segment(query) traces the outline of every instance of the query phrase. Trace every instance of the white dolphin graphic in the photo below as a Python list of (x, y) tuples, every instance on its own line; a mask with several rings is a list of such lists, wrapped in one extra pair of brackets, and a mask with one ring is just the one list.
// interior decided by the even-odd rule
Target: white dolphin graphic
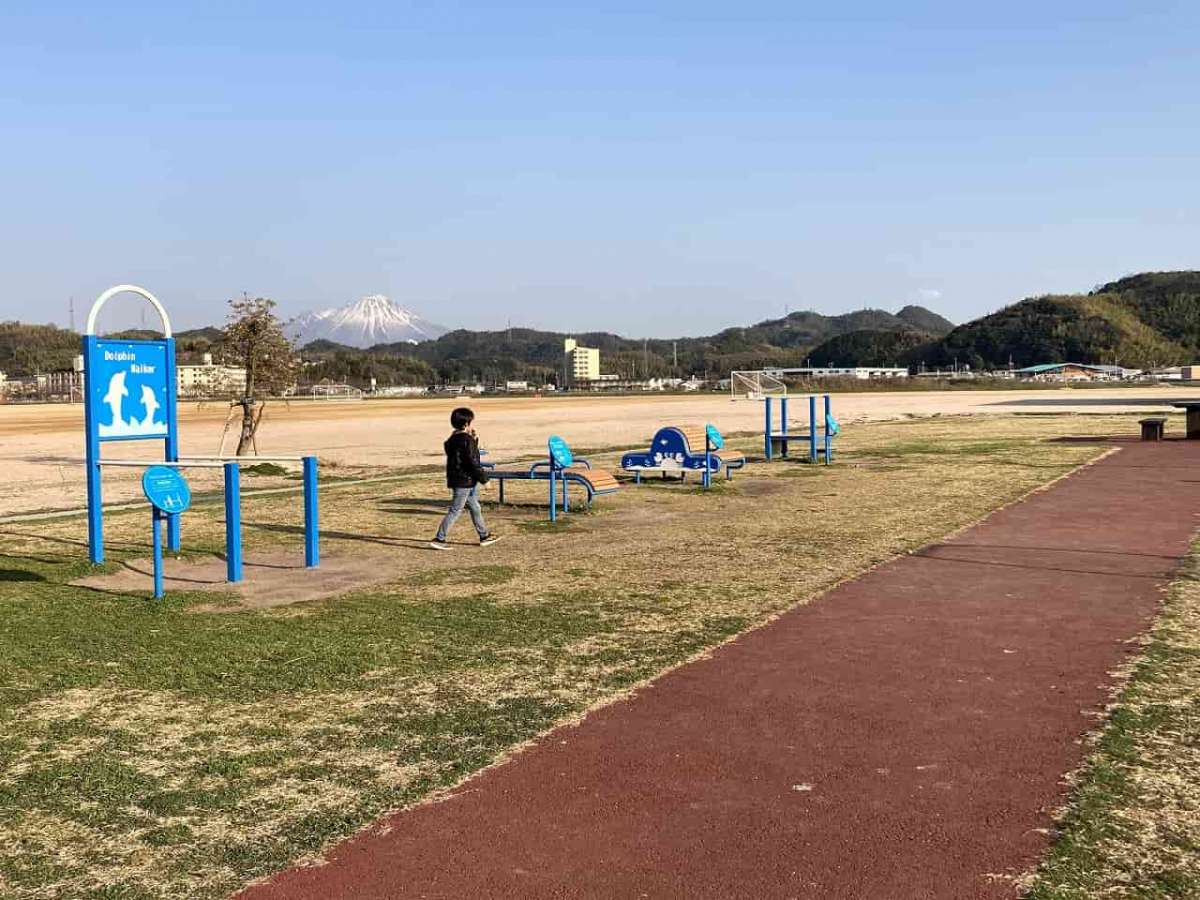
[(110, 407), (112, 418), (112, 428), (117, 431), (127, 424), (122, 415), (122, 402), (129, 392), (125, 385), (126, 373), (123, 371), (113, 374), (109, 383), (108, 389), (101, 401)]
[(142, 385), (142, 401), (146, 411), (146, 415), (141, 424), (143, 430), (152, 430), (154, 426), (154, 414), (160, 406), (154, 391), (149, 385)]

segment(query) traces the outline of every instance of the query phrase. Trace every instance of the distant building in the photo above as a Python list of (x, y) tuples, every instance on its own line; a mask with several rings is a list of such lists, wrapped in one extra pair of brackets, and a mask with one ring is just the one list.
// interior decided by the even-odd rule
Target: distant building
[(1103, 366), (1075, 363), (1051, 363), (1030, 366), (1015, 370), (1014, 375), (1018, 378), (1037, 381), (1051, 381), (1058, 382), (1115, 380), (1122, 377), (1123, 371), (1120, 367), (1110, 366)]
[(505, 384), (505, 390), (508, 392), (524, 392), (529, 390), (529, 386), (528, 381), (508, 380)]
[(599, 349), (583, 347), (577, 344), (575, 339), (569, 338), (564, 341), (564, 373), (567, 386), (583, 386), (589, 382), (601, 380)]
[(182, 396), (215, 396), (239, 394), (245, 390), (247, 377), (245, 368), (215, 364), (211, 354), (205, 353), (202, 358), (202, 363), (198, 365), (177, 365), (177, 391)]
[(909, 377), (909, 369), (902, 367), (861, 367), (810, 367), (768, 368), (763, 370), (768, 374), (780, 378), (789, 376), (795, 377), (821, 379), (826, 378), (852, 378), (863, 380), (905, 378)]
[[(1180, 373), (1181, 380), (1194, 381), (1200, 381), (1200, 364), (1195, 365), (1181, 366)], [(0, 373), (0, 385), (2, 385), (3, 379), (3, 373)]]
[(55, 399), (82, 400), (84, 380), (83, 374), (70, 370), (65, 370), (47, 373), (38, 374), (34, 376), (37, 394), (48, 399)]

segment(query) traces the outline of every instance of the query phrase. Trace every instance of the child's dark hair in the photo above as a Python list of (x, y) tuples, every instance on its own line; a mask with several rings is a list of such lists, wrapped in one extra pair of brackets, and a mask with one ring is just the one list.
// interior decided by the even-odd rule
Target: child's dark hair
[(460, 407), (453, 410), (450, 417), (450, 422), (453, 428), (457, 430), (461, 430), (470, 425), (474, 418), (474, 413), (470, 408)]

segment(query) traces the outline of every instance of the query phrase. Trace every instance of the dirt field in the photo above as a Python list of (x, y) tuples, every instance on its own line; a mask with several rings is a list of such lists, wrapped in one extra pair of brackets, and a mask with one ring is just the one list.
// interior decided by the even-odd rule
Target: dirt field
[[(478, 429), (493, 458), (500, 461), (544, 451), (547, 435), (559, 432), (576, 448), (646, 443), (656, 426), (670, 422), (699, 423), (711, 421), (727, 433), (761, 431), (763, 407), (757, 402), (732, 402), (725, 396), (671, 396), (631, 397), (476, 398), (469, 401), (479, 414)], [(262, 453), (317, 452), (326, 471), (340, 468), (347, 474), (379, 474), (402, 467), (440, 462), (449, 411), (461, 401), (449, 399), (428, 400), (272, 404), (267, 411), (260, 447)], [(0, 406), (0, 516), (46, 510), (81, 508), (84, 502), (82, 406)], [(1134, 411), (1196, 393), (1195, 389), (1161, 388), (1142, 389), (974, 392), (964, 391), (834, 394), (834, 413), (842, 422), (883, 421), (918, 416), (984, 413)], [(218, 451), (227, 410), (218, 403), (180, 405), (181, 446), (184, 454), (212, 454)], [(111, 502), (138, 498), (137, 470), (105, 472), (105, 500)], [(105, 454), (114, 458), (147, 458), (154, 444), (107, 444)], [(190, 477), (196, 489), (216, 487), (215, 475), (196, 472)], [(807, 417), (806, 403), (792, 403), (793, 421)]]

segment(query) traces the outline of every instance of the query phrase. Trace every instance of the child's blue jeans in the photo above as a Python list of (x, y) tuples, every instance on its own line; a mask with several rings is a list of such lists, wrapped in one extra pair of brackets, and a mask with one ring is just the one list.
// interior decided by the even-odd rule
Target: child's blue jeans
[(453, 488), (451, 504), (437, 531), (436, 540), (443, 543), (446, 539), (447, 533), (462, 513), (464, 506), (468, 509), (474, 526), (481, 540), (488, 537), (489, 532), (484, 522), (478, 498), (478, 486), (467, 488)]

